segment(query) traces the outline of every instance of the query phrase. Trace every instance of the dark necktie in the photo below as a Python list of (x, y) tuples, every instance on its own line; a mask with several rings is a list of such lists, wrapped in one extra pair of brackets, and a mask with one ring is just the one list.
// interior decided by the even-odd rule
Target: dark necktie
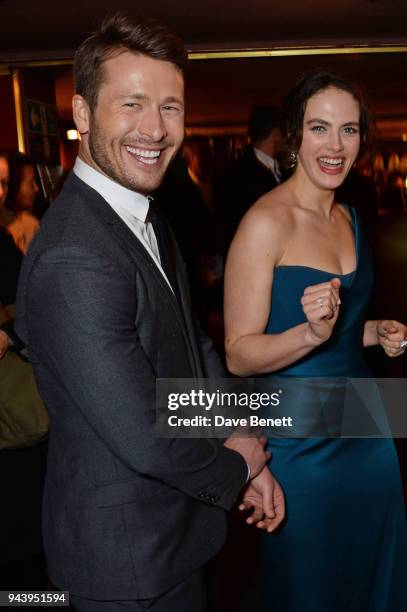
[(150, 201), (149, 209), (146, 220), (146, 223), (151, 223), (155, 233), (160, 256), (161, 265), (179, 303), (180, 303), (180, 297), (175, 264), (175, 255), (173, 242), (165, 222)]
[(278, 183), (282, 182), (281, 181), (281, 172), (277, 160), (273, 159), (273, 167), (272, 172), (274, 175)]

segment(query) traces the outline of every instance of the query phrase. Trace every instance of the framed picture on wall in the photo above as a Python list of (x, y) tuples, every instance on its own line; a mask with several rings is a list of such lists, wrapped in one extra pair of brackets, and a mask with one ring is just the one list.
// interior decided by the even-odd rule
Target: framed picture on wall
[(55, 106), (31, 99), (26, 99), (27, 111), (27, 137), (29, 152), (34, 161), (40, 164), (53, 165), (60, 165), (58, 134), (58, 121), (57, 108)]

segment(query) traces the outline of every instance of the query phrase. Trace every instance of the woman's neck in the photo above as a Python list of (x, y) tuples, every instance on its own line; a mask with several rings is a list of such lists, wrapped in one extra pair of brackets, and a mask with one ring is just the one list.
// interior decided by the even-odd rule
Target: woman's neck
[(293, 195), (301, 208), (305, 208), (320, 214), (329, 219), (334, 203), (335, 191), (331, 189), (324, 189), (317, 186), (312, 182), (301, 167), (297, 167), (293, 175), (289, 180)]

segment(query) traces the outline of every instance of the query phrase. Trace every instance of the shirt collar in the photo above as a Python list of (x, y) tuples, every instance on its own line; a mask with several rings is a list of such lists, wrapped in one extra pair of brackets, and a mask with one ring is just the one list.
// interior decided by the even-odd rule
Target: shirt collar
[(126, 188), (87, 164), (77, 156), (73, 170), (75, 175), (95, 190), (114, 208), (120, 208), (132, 217), (135, 217), (145, 223), (149, 207), (149, 202), (150, 198), (130, 189)]
[(273, 171), (274, 171), (276, 166), (276, 159), (268, 155), (263, 151), (255, 147), (253, 147), (253, 148), (255, 155), (260, 162), (264, 164), (267, 168)]

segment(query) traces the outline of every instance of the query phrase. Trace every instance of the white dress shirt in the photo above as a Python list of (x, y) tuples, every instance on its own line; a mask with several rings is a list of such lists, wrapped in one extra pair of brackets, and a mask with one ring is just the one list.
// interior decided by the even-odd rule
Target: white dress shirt
[(161, 264), (157, 241), (154, 230), (150, 222), (146, 222), (149, 207), (149, 203), (152, 198), (129, 189), (121, 185), (87, 164), (77, 156), (73, 170), (76, 176), (100, 194), (119, 216), (143, 245), (153, 260), (170, 287), (171, 286)]
[(268, 155), (261, 150), (257, 148), (253, 147), (254, 153), (257, 159), (271, 171), (275, 178), (278, 183), (282, 182), (281, 181), (281, 173), (278, 161), (274, 158)]

